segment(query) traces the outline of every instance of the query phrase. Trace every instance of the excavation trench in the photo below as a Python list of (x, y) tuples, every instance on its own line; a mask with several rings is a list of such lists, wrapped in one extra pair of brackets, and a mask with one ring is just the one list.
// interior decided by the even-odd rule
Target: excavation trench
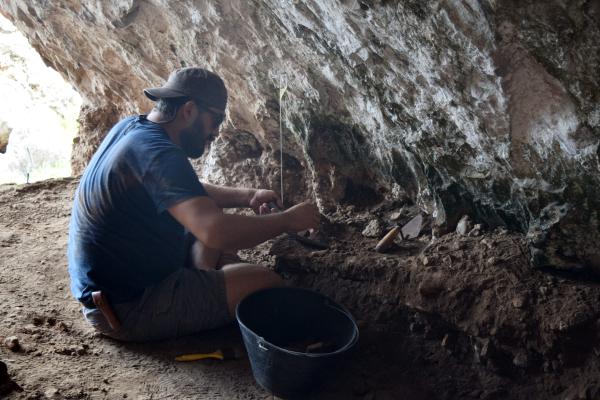
[(329, 239), (330, 249), (312, 250), (288, 238), (279, 239), (273, 246), (270, 253), (276, 256), (276, 269), (295, 285), (314, 289), (329, 296), (349, 308), (358, 320), (363, 334), (359, 354), (373, 364), (371, 374), (391, 373), (387, 367), (399, 368), (397, 379), (390, 375), (386, 385), (395, 382), (404, 389), (407, 382), (416, 383), (425, 394), (435, 386), (433, 398), (519, 398), (527, 393), (546, 393), (549, 397), (575, 387), (587, 398), (598, 391), (598, 379), (590, 371), (597, 367), (599, 348), (598, 327), (600, 288), (593, 277), (554, 275), (532, 268), (525, 254), (524, 237), (500, 229), (475, 236), (464, 236), (454, 233), (443, 236), (431, 243), (428, 234), (412, 241), (398, 241), (387, 255), (373, 251), (376, 240), (363, 237), (357, 228), (347, 224), (329, 224), (319, 234)]

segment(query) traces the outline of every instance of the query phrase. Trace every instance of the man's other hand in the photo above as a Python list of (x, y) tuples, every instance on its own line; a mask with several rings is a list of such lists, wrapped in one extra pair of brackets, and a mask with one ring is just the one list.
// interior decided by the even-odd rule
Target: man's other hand
[(258, 214), (262, 214), (271, 212), (271, 211), (267, 204), (270, 203), (276, 203), (279, 208), (283, 208), (279, 195), (275, 192), (271, 190), (261, 189), (256, 189), (253, 193), (251, 197), (249, 202), (249, 206)]
[(317, 206), (313, 203), (306, 201), (290, 208), (284, 211), (287, 216), (288, 232), (297, 232), (309, 229), (317, 228), (320, 222), (320, 214)]

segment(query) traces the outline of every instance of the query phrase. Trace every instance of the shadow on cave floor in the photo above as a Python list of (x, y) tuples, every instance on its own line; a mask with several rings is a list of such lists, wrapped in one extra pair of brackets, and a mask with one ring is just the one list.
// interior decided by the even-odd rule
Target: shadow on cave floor
[(542, 273), (562, 279), (566, 281), (577, 282), (583, 284), (600, 285), (600, 276), (592, 272), (588, 269), (565, 269), (563, 270), (551, 267), (544, 266), (537, 269)]

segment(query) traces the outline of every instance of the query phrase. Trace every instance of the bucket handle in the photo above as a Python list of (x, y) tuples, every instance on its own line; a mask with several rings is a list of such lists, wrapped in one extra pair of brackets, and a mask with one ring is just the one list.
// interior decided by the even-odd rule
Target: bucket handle
[(270, 350), (263, 344), (265, 343), (264, 338), (260, 337), (259, 336), (257, 343), (258, 348), (262, 350), (262, 351), (266, 351)]

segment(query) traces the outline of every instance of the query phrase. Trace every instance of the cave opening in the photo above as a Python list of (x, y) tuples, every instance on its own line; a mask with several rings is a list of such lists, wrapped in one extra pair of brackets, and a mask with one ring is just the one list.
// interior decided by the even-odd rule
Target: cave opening
[(70, 84), (55, 70), (45, 65), (41, 57), (24, 36), (8, 19), (0, 15), (0, 90), (3, 94), (0, 98), (0, 183), (26, 183), (71, 175), (70, 157), (73, 139), (78, 131), (77, 119), (82, 101), (80, 96)]

